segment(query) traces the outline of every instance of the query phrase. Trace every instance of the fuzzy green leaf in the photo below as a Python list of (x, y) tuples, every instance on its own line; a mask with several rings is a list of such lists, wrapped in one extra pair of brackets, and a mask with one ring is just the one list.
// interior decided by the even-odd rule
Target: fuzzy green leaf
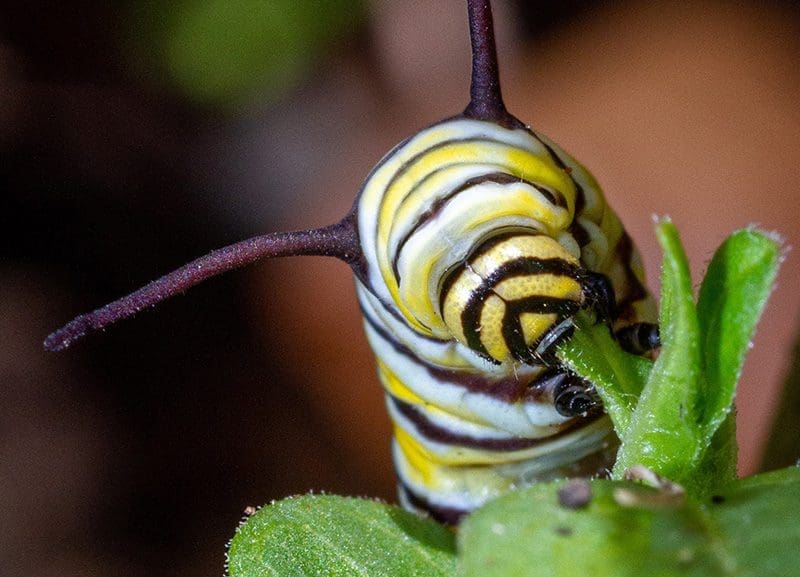
[(604, 408), (611, 418), (618, 436), (623, 436), (628, 427), (632, 413), (642, 389), (652, 368), (653, 362), (648, 359), (626, 353), (610, 335), (606, 325), (591, 323), (580, 317), (577, 329), (572, 338), (558, 348), (558, 358), (571, 369), (594, 384), (603, 404)]
[(664, 220), (657, 226), (656, 233), (664, 254), (662, 273), (660, 324), (662, 348), (632, 416), (630, 426), (625, 430), (613, 475), (620, 479), (625, 469), (637, 464), (642, 464), (669, 478), (680, 482), (696, 466), (701, 450), (697, 425), (696, 402), (700, 371), (700, 349), (697, 319), (688, 264), (677, 231), (671, 222)]
[(708, 510), (709, 516), (720, 530), (724, 545), (734, 559), (742, 577), (792, 577), (797, 575), (800, 567), (800, 522), (800, 468), (792, 467), (735, 481), (716, 493)]
[(709, 500), (698, 502), (626, 482), (596, 481), (591, 483), (592, 499), (584, 508), (570, 508), (560, 504), (557, 492), (565, 483), (541, 484), (497, 499), (468, 517), (463, 524), (459, 536), (460, 562), (464, 577), (641, 577), (788, 577), (796, 574), (800, 563), (800, 525), (796, 521), (800, 513), (800, 469), (787, 469), (731, 484)]
[(424, 519), (395, 507), (373, 501), (335, 496), (322, 495), (299, 497), (283, 500), (260, 510), (239, 527), (230, 545), (228, 565), (230, 577), (424, 577), (451, 576), (455, 574), (454, 540), (452, 532), (431, 520)]
[(780, 244), (773, 235), (765, 234), (754, 229), (745, 229), (732, 234), (716, 252), (709, 266), (700, 289), (697, 308), (703, 358), (704, 386), (698, 398), (698, 411), (705, 443), (710, 442), (717, 429), (731, 410), (736, 387), (753, 333), (772, 289), (780, 258)]
[(738, 450), (736, 435), (736, 426), (735, 411), (731, 411), (719, 427), (702, 455), (700, 463), (688, 478), (684, 480), (684, 485), (689, 492), (699, 498), (709, 494), (713, 488), (736, 479), (737, 472)]

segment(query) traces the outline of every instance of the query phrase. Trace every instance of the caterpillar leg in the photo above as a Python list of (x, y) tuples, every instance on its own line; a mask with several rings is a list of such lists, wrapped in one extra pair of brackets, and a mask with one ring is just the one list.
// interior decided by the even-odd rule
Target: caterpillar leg
[[(595, 310), (598, 322), (607, 322), (610, 328), (617, 317), (616, 303), (613, 288), (609, 280), (604, 274), (588, 272), (583, 280), (584, 297), (586, 302), (585, 306)], [(659, 348), (661, 344), (658, 325), (653, 323), (641, 322), (625, 326), (613, 335), (623, 349), (633, 354), (642, 355)]]
[(550, 399), (559, 414), (566, 417), (573, 417), (586, 414), (599, 405), (600, 401), (595, 391), (594, 385), (588, 381), (562, 368), (553, 368), (538, 376), (529, 386), (535, 394)]
[[(590, 271), (582, 271), (579, 276), (583, 298), (582, 308), (591, 309), (595, 312), (597, 323), (606, 323), (610, 328), (617, 315), (615, 297), (613, 288), (608, 278), (603, 274)], [(575, 325), (571, 315), (553, 326), (543, 335), (532, 352), (534, 359), (548, 366), (557, 366), (559, 362), (555, 355), (555, 349), (574, 333)]]
[[(613, 288), (608, 278), (600, 273), (586, 271), (581, 276), (581, 283), (584, 300), (583, 308), (594, 309), (597, 323), (606, 322), (610, 329), (617, 317), (616, 302)], [(643, 355), (659, 348), (661, 344), (658, 325), (653, 323), (639, 322), (624, 327), (614, 333), (614, 337), (625, 351), (638, 355)], [(555, 354), (556, 348), (573, 334), (575, 327), (572, 317), (568, 317), (555, 325), (543, 335), (532, 352), (535, 359), (548, 366), (558, 366), (558, 361)]]
[(661, 346), (659, 328), (657, 324), (640, 322), (625, 327), (616, 332), (615, 337), (623, 349), (633, 354), (640, 355), (653, 351)]
[(617, 317), (616, 301), (613, 287), (609, 279), (606, 275), (590, 271), (583, 271), (581, 281), (584, 300), (583, 308), (590, 308), (596, 312), (596, 323), (607, 322), (610, 327)]
[[(613, 288), (608, 278), (600, 273), (586, 272), (582, 283), (585, 302), (584, 307), (593, 309), (596, 313), (597, 322), (607, 322), (610, 328), (617, 317), (616, 302)], [(642, 355), (659, 348), (661, 344), (658, 325), (653, 323), (641, 322), (625, 326), (613, 335), (623, 349), (633, 354)]]
[(558, 366), (560, 362), (556, 357), (555, 352), (559, 345), (571, 337), (575, 329), (575, 325), (572, 317), (568, 317), (559, 323), (550, 328), (542, 337), (532, 352), (534, 361), (542, 364), (546, 366)]

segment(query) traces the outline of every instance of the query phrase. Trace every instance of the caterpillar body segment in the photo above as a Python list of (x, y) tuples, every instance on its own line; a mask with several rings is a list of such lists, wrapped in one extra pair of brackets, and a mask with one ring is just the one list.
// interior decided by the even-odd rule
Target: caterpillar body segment
[(393, 453), (404, 504), (426, 510), (450, 522), (496, 495), (535, 480), (575, 474), (595, 474), (607, 466), (606, 455), (615, 445), (612, 429), (588, 383), (550, 365), (548, 353), (574, 330), (570, 320), (581, 308), (595, 308), (598, 317), (618, 327), (647, 320), (649, 302), (634, 249), (591, 174), (553, 143), (522, 127), (508, 128), (480, 120), (456, 117), (424, 130), (391, 151), (365, 181), (357, 204), (358, 226), (366, 272), (356, 283), (368, 339), (376, 355), (395, 434)]

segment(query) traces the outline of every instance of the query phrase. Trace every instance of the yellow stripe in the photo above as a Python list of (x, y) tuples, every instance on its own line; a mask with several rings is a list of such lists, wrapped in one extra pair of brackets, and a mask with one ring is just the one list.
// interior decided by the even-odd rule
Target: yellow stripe
[(517, 301), (533, 296), (540, 296), (558, 298), (580, 302), (582, 294), (581, 285), (575, 280), (569, 277), (540, 273), (542, 274), (530, 274), (508, 278), (497, 284), (493, 289), (496, 294), (506, 301)]
[(511, 359), (511, 352), (508, 347), (503, 334), (504, 320), (506, 309), (506, 305), (500, 297), (496, 295), (491, 295), (484, 301), (480, 315), (480, 339), (490, 356), (498, 361), (503, 362)]
[[(450, 412), (426, 400), (407, 387), (388, 366), (388, 365), (378, 358), (376, 358), (378, 368), (379, 376), (385, 392), (395, 398), (408, 404), (421, 407), (423, 411), (433, 416), (455, 417), (482, 426), (492, 426), (487, 422), (477, 417), (471, 413), (460, 411)], [(432, 382), (435, 379), (431, 377)]]
[(472, 261), (471, 266), (475, 272), (485, 278), (489, 277), (495, 270), (509, 261), (527, 257), (541, 259), (560, 259), (571, 265), (578, 265), (578, 260), (565, 248), (554, 239), (545, 235), (522, 234), (521, 233), (495, 245)]
[(553, 324), (557, 320), (557, 315), (553, 314), (525, 313), (520, 314), (520, 323), (526, 344), (530, 346), (533, 342), (540, 338)]
[(484, 282), (482, 278), (475, 274), (469, 268), (464, 268), (459, 272), (457, 271), (453, 273), (459, 275), (448, 291), (442, 307), (442, 316), (452, 335), (455, 339), (462, 343), (466, 343), (466, 337), (463, 331), (463, 327), (461, 320), (462, 311), (469, 301), (473, 291), (477, 290)]
[(377, 363), (379, 372), (379, 376), (384, 386), (385, 391), (393, 397), (409, 404), (418, 405), (427, 405), (426, 401), (420, 397), (403, 384), (400, 380), (389, 368), (383, 361), (377, 358)]
[(431, 454), (422, 447), (412, 436), (399, 426), (394, 426), (394, 436), (404, 455), (413, 471), (418, 477), (415, 481), (429, 486), (433, 485), (434, 472), (435, 468)]
[[(436, 303), (432, 302), (429, 292), (431, 274), (435, 265), (453, 251), (453, 246), (446, 239), (464, 239), (476, 235), (476, 230), (490, 229), (499, 219), (516, 218), (543, 221), (535, 218), (542, 205), (533, 201), (527, 191), (510, 189), (504, 191), (502, 202), (476, 202), (472, 199), (452, 202), (435, 221), (429, 221), (408, 243), (399, 267), (399, 272), (405, 287), (402, 293), (402, 307), (406, 314), (412, 314), (427, 321), (433, 327), (438, 317)], [(386, 272), (387, 285), (398, 299), (399, 289), (388, 262), (383, 262), (381, 270)], [(558, 252), (565, 260), (574, 261), (574, 257), (550, 237), (543, 235), (535, 238), (545, 239), (558, 248)]]

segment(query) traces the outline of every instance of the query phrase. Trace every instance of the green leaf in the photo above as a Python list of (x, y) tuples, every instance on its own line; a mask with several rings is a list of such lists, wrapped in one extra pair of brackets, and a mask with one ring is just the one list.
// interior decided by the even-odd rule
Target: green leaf
[(467, 518), (462, 525), (459, 535), (460, 566), (465, 577), (641, 577), (788, 577), (796, 574), (800, 563), (800, 522), (800, 469), (787, 469), (731, 484), (707, 501), (699, 502), (627, 482), (595, 481), (591, 483), (592, 498), (584, 508), (570, 508), (559, 503), (558, 491), (565, 483), (540, 484), (494, 500)]
[(558, 348), (558, 358), (571, 369), (594, 384), (606, 411), (611, 418), (618, 436), (622, 437), (628, 428), (633, 410), (653, 364), (649, 359), (629, 354), (622, 350), (610, 334), (607, 326), (593, 323), (579, 316), (576, 330), (572, 338)]
[(700, 463), (690, 477), (684, 480), (685, 487), (697, 498), (708, 495), (712, 488), (734, 480), (737, 475), (738, 447), (736, 436), (736, 426), (735, 411), (731, 411), (717, 430), (703, 454)]
[(728, 487), (719, 491), (712, 500), (721, 503), (709, 507), (708, 513), (719, 529), (725, 546), (735, 560), (742, 577), (793, 577), (797, 575), (800, 564), (800, 522), (800, 469), (793, 467), (732, 482)]
[(261, 509), (240, 526), (230, 545), (228, 559), (230, 577), (311, 577), (315, 576), (424, 577), (451, 576), (455, 574), (454, 539), (451, 531), (429, 519), (424, 519), (395, 507), (373, 501), (335, 496), (319, 495), (287, 499)]
[(775, 237), (752, 229), (745, 229), (732, 234), (716, 252), (710, 264), (700, 289), (697, 309), (703, 358), (704, 385), (697, 400), (704, 444), (709, 442), (730, 411), (746, 353), (756, 326), (772, 289), (780, 259), (780, 246)]
[(677, 231), (672, 223), (666, 220), (659, 223), (656, 233), (664, 254), (662, 273), (660, 324), (662, 348), (622, 438), (622, 443), (613, 472), (614, 478), (620, 478), (625, 469), (637, 464), (642, 464), (671, 479), (680, 482), (699, 461), (700, 447), (697, 425), (696, 402), (700, 372), (700, 356), (699, 331), (688, 264)]

